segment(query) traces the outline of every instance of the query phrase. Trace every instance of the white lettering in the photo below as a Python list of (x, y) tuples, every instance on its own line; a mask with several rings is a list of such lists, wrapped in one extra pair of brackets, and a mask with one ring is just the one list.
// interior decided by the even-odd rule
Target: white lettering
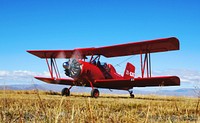
[(136, 76), (135, 75), (135, 73), (133, 72), (128, 71), (130, 70), (126, 70), (126, 75), (128, 75), (132, 77)]
[(133, 77), (135, 76), (135, 73), (131, 72), (130, 71), (130, 76)]
[(129, 75), (130, 74), (128, 69), (127, 71), (126, 69), (126, 75)]

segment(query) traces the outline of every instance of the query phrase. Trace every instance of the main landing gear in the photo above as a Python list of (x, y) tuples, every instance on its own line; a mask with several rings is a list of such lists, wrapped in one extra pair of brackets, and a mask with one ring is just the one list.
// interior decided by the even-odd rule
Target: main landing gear
[(134, 92), (129, 90), (128, 92), (130, 93), (130, 97), (133, 98), (135, 97), (133, 93)]
[(95, 98), (99, 97), (99, 90), (97, 89), (92, 89), (91, 93), (91, 97)]
[[(61, 95), (64, 96), (70, 96), (70, 91), (71, 87), (69, 88), (63, 88), (61, 92)], [(97, 89), (92, 89), (91, 93), (91, 97), (96, 98), (98, 98), (100, 94), (99, 90)]]
[(98, 89), (94, 88), (93, 83), (89, 80), (88, 80), (92, 89), (91, 92), (91, 97), (96, 98), (98, 98), (100, 94)]
[(66, 88), (63, 88), (61, 92), (62, 96), (70, 96), (70, 89)]
[(70, 96), (70, 89), (74, 86), (70, 86), (70, 88), (63, 88), (61, 92), (61, 95), (64, 96)]

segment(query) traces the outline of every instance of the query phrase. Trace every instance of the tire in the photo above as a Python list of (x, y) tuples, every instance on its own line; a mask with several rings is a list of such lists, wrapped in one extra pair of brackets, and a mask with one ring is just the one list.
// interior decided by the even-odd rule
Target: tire
[(136, 96), (134, 94), (130, 94), (130, 97), (133, 98)]
[(70, 90), (67, 88), (63, 88), (61, 92), (62, 96), (69, 96), (70, 94)]
[(91, 97), (96, 98), (100, 97), (99, 96), (99, 90), (97, 89), (92, 89), (91, 93)]
[(130, 95), (130, 98), (134, 98), (135, 96), (133, 93), (133, 91), (129, 91)]

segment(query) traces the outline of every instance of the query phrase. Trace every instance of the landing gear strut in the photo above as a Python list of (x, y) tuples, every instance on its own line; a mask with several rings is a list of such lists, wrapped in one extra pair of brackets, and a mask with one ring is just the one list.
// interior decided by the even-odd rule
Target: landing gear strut
[(131, 99), (132, 98), (134, 98), (134, 96), (133, 91), (129, 91)]
[(92, 89), (91, 93), (91, 97), (97, 98), (98, 96), (99, 98), (99, 90), (97, 89)]
[(63, 88), (61, 92), (62, 96), (70, 96), (70, 89), (66, 88)]
[(88, 79), (89, 82), (92, 89), (91, 93), (91, 97), (95, 98), (99, 97), (99, 90), (94, 88), (93, 83)]

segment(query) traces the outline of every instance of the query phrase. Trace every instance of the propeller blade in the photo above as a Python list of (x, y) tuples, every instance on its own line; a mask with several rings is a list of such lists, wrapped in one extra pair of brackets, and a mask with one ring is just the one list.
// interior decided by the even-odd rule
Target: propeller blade
[(79, 75), (81, 71), (81, 66), (80, 68), (81, 64), (79, 63), (79, 59), (82, 59), (81, 54), (80, 52), (76, 50), (73, 54), (71, 58), (70, 58), (68, 62), (64, 62), (63, 65), (63, 66), (65, 69), (65, 74), (70, 77), (75, 78), (77, 78)]

